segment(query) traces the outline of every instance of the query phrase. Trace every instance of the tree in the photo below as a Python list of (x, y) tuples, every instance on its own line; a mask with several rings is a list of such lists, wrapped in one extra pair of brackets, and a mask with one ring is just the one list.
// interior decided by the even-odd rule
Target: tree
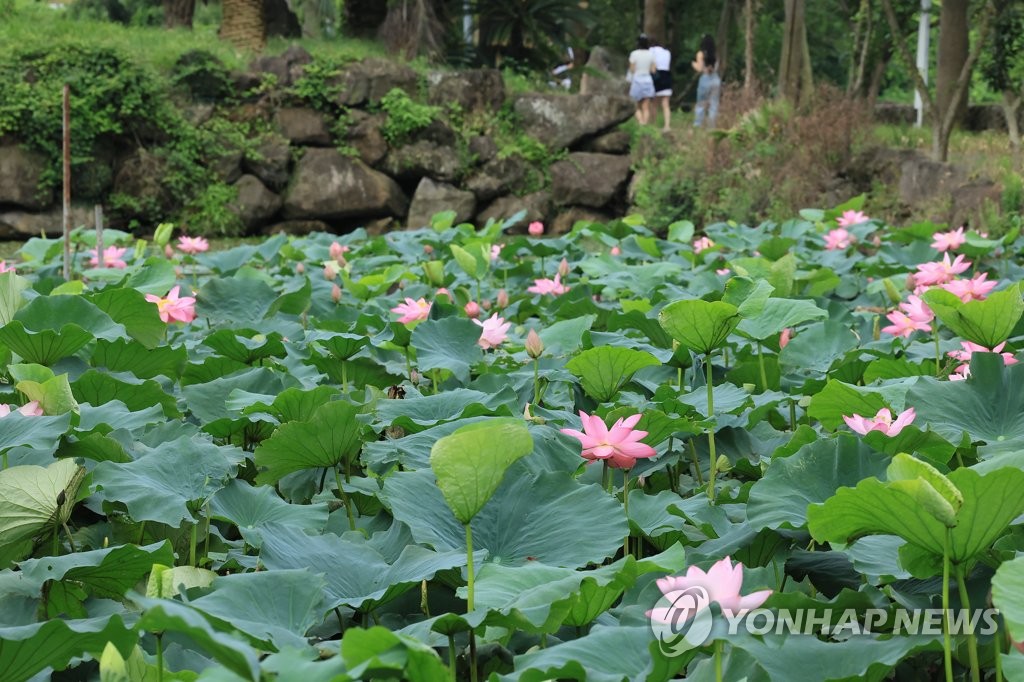
[(509, 57), (522, 62), (529, 62), (538, 67), (550, 67), (552, 63), (565, 57), (570, 35), (590, 24), (591, 15), (575, 0), (478, 0), (481, 31), (481, 44), (494, 63), (500, 62), (502, 58)]
[(195, 0), (162, 0), (162, 4), (164, 16), (164, 26), (167, 28), (192, 28), (195, 5)]
[(391, 0), (388, 6), (388, 12), (378, 31), (379, 36), (392, 54), (403, 54), (408, 60), (420, 55), (435, 59), (443, 53), (446, 26), (438, 17), (443, 8), (436, 8), (434, 0)]
[(666, 4), (665, 0), (645, 0), (644, 7), (643, 32), (667, 44), (669, 39), (666, 22)]
[(996, 9), (993, 0), (989, 0), (983, 9), (975, 43), (961, 69), (945, 109), (941, 108), (923, 80), (905, 43), (898, 19), (894, 13), (891, 0), (882, 0), (882, 5), (893, 36), (893, 40), (898, 53), (913, 81), (923, 103), (925, 118), (929, 120), (932, 128), (932, 156), (935, 161), (947, 162), (950, 136), (956, 121), (958, 104), (965, 95), (975, 65), (987, 38)]
[(783, 31), (783, 43), (780, 61), (778, 87), (779, 95), (795, 102), (801, 101), (809, 95), (813, 87), (812, 71), (805, 22), (805, 0), (785, 0), (785, 21)]
[(1024, 96), (1024, 8), (1010, 0), (1003, 0), (998, 8), (998, 14), (994, 22), (992, 38), (992, 48), (986, 52), (981, 61), (981, 72), (987, 83), (996, 91), (1001, 93), (1003, 98), (1002, 106), (1012, 146), (1019, 151), (1022, 145), (1018, 118)]
[(219, 34), (221, 38), (233, 44), (236, 48), (260, 51), (265, 46), (266, 28), (262, 0), (223, 0), (222, 7), (222, 20)]
[(745, 0), (744, 15), (745, 60), (744, 63), (744, 92), (748, 97), (752, 95), (755, 83), (754, 76), (755, 19), (755, 13), (759, 4), (758, 0)]
[(966, 114), (966, 89), (958, 94), (956, 90), (957, 80), (968, 58), (969, 46), (969, 35), (968, 18), (969, 0), (942, 0), (941, 4), (938, 46), (938, 56), (936, 72), (936, 103), (940, 111), (946, 111), (953, 105), (955, 114), (955, 122), (960, 123)]

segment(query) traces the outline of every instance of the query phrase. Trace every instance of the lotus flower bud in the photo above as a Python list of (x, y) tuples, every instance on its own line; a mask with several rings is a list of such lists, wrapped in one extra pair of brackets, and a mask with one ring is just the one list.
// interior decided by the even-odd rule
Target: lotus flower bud
[(481, 310), (480, 306), (474, 301), (470, 301), (465, 305), (464, 310), (468, 317), (475, 319), (479, 317)]
[(792, 332), (791, 328), (786, 327), (782, 332), (780, 336), (779, 343), (780, 350), (788, 345), (791, 339)]
[(329, 263), (324, 266), (323, 271), (324, 278), (328, 281), (332, 281), (336, 279), (338, 275), (338, 271), (335, 265), (331, 263)]
[(410, 373), (410, 383), (416, 384), (420, 381), (421, 375), (417, 370), (413, 369)]
[(429, 244), (424, 244), (423, 246), (423, 250), (426, 255), (432, 255), (434, 251), (434, 248)]
[(169, 259), (174, 259), (174, 251), (168, 243), (164, 248), (164, 252), (165, 256)]
[(447, 297), (450, 302), (453, 298), (451, 293), (446, 287), (442, 287), (436, 290), (435, 298), (439, 298), (439, 297), (443, 296)]
[(620, 256), (621, 254), (621, 250), (619, 246), (615, 246), (611, 248), (610, 252), (612, 256)]
[(342, 257), (344, 250), (342, 246), (336, 241), (330, 245), (329, 250), (329, 254), (331, 259), (337, 260)]
[(305, 273), (305, 264), (302, 262), (298, 262), (295, 267), (295, 269), (296, 273), (301, 275)]
[(563, 280), (569, 275), (570, 269), (568, 262), (564, 257), (560, 263), (558, 267), (558, 273)]
[(530, 236), (538, 237), (544, 234), (544, 226), (542, 222), (538, 221), (534, 221), (529, 224), (528, 228), (528, 232)]
[(496, 301), (498, 308), (503, 309), (509, 305), (509, 298), (507, 293), (504, 289), (500, 289), (497, 294)]
[(916, 285), (913, 274), (908, 274), (905, 284), (905, 289), (909, 291), (913, 291), (916, 289)]
[(340, 287), (336, 284), (333, 284), (331, 292), (331, 297), (332, 301), (336, 304), (340, 302), (342, 296), (342, 292)]
[(544, 348), (544, 344), (535, 330), (530, 329), (525, 342), (525, 348), (528, 355), (534, 359), (538, 359), (543, 354)]

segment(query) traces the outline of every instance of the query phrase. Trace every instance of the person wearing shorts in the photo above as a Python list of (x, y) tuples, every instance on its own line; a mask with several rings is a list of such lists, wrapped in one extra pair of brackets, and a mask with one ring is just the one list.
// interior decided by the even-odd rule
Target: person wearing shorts
[(652, 124), (659, 105), (663, 115), (663, 132), (669, 132), (671, 125), (671, 111), (670, 100), (672, 93), (671, 52), (657, 41), (650, 49), (653, 56), (656, 70), (653, 76), (653, 80), (655, 91), (655, 96), (652, 113)]
[(656, 70), (653, 55), (650, 49), (650, 42), (646, 34), (640, 34), (637, 43), (637, 49), (631, 52), (629, 59), (630, 96), (637, 104), (636, 118), (640, 125), (646, 125), (653, 117), (653, 109), (652, 105), (655, 91), (653, 76)]

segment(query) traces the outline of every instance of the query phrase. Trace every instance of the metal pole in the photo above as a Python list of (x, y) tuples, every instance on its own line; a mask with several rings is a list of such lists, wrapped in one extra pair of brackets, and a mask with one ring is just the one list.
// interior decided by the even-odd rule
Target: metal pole
[[(921, 0), (920, 9), (916, 66), (922, 77), (926, 86), (928, 82), (929, 62), (930, 20), (931, 0)], [(924, 107), (921, 95), (915, 87), (916, 127), (921, 127), (923, 121)]]
[(103, 210), (100, 204), (94, 205), (94, 213), (96, 244), (96, 250), (98, 262), (100, 267), (106, 267), (104, 253), (103, 230)]
[(63, 234), (64, 238), (63, 277), (67, 282), (71, 279), (71, 242), (70, 238), (71, 226), (71, 210), (70, 203), (71, 191), (70, 184), (71, 180), (70, 173), (70, 88), (66, 83), (63, 89)]
[(473, 42), (472, 29), (472, 16), (470, 10), (470, 0), (463, 0), (463, 26), (464, 40), (467, 45), (471, 46)]

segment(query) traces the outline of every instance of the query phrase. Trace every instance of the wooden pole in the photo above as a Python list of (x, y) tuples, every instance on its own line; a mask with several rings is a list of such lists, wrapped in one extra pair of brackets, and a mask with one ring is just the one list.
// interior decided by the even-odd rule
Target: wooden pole
[(70, 281), (71, 273), (71, 210), (70, 203), (71, 191), (70, 184), (71, 180), (70, 175), (70, 87), (66, 83), (63, 90), (63, 229), (64, 243), (63, 266), (63, 276), (66, 281)]
[(96, 247), (97, 258), (99, 262), (99, 267), (106, 267), (104, 253), (103, 230), (103, 212), (102, 205), (96, 204), (94, 208)]

